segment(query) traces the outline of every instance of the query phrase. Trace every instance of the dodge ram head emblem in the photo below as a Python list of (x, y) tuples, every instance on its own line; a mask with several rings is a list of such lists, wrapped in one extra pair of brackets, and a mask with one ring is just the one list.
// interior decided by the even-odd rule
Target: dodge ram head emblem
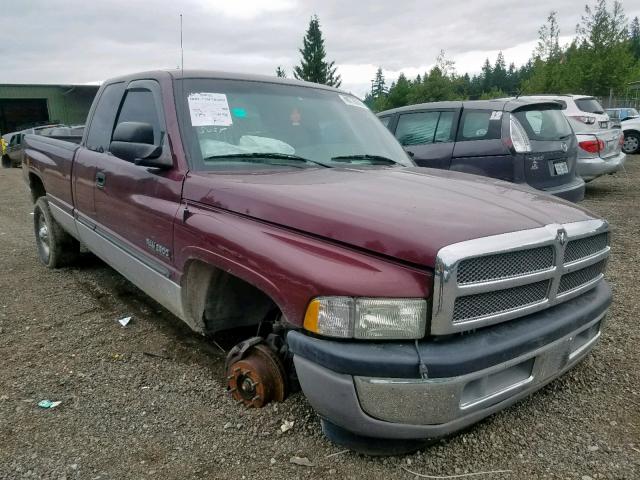
[(563, 246), (566, 244), (567, 240), (567, 234), (565, 230), (563, 229), (559, 229), (557, 233), (556, 240), (561, 244), (559, 245)]
[(563, 142), (561, 145), (561, 148), (563, 152), (567, 152), (568, 150), (568, 146), (567, 144)]

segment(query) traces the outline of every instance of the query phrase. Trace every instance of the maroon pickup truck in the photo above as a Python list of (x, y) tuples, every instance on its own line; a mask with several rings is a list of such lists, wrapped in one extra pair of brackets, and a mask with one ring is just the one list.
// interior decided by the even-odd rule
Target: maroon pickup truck
[(323, 430), (334, 442), (368, 453), (397, 452), (461, 429), (516, 402), (575, 366), (597, 342), (612, 295), (603, 275), (609, 252), (608, 224), (585, 209), (527, 188), (479, 176), (416, 167), (387, 129), (357, 98), (336, 89), (292, 80), (201, 71), (145, 73), (106, 81), (96, 97), (81, 145), (37, 136), (26, 137), (23, 172), (35, 202), (34, 221), (38, 255), (45, 265), (56, 268), (74, 259), (81, 243), (199, 333), (245, 332), (227, 356), (226, 386), (236, 400), (253, 407), (284, 399), (298, 384), (321, 418)]

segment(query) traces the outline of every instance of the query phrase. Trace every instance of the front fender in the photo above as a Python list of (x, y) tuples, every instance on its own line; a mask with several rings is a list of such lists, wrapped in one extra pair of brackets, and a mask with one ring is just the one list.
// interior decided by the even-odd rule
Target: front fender
[[(319, 295), (335, 295), (381, 297), (409, 297), (430, 298), (432, 286), (432, 274), (429, 269), (406, 265), (345, 246), (220, 209), (190, 205), (186, 220), (176, 223), (174, 248), (176, 265), (182, 273), (190, 261), (197, 260), (218, 268), (243, 280), (264, 292), (276, 303), (289, 323), (296, 327), (302, 326), (305, 311), (310, 300)], [(182, 210), (177, 218), (182, 217)]]

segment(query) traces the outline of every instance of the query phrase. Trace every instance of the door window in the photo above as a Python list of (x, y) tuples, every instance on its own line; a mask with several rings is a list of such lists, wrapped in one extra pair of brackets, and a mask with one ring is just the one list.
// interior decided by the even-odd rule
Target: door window
[(381, 122), (385, 127), (389, 128), (389, 125), (391, 118), (392, 117), (389, 116), (385, 117), (379, 117)]
[(497, 139), (501, 138), (501, 128), (502, 112), (498, 115), (494, 116), (492, 110), (465, 110), (462, 115), (461, 126), (458, 137), (458, 141)]
[(440, 112), (421, 112), (404, 114), (400, 115), (395, 134), (396, 137), (403, 146), (407, 146), (433, 143), (440, 115)]
[(86, 146), (88, 149), (100, 152), (106, 152), (108, 149), (113, 129), (118, 107), (124, 90), (124, 83), (120, 82), (106, 86), (99, 99), (87, 134)]
[(154, 134), (154, 144), (159, 146), (160, 140), (160, 127), (159, 116), (156, 107), (153, 94), (149, 89), (135, 89), (127, 90), (116, 124), (124, 122), (140, 122), (149, 124), (153, 126)]
[(434, 143), (443, 143), (452, 142), (454, 133), (453, 127), (454, 111), (444, 111), (440, 113), (440, 116), (436, 130), (434, 139)]

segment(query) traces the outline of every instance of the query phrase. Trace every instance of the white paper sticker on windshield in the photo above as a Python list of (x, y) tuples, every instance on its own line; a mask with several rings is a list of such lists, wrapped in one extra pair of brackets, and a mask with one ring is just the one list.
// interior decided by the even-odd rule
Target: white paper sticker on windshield
[(202, 93), (193, 93), (188, 96), (188, 103), (192, 126), (229, 126), (233, 124), (226, 94), (214, 93), (200, 92)]
[(492, 113), (490, 119), (491, 120), (500, 120), (502, 116), (502, 111), (492, 111)]
[(368, 107), (362, 102), (356, 98), (349, 95), (345, 95), (339, 94), (339, 96), (345, 104), (352, 106), (354, 106), (367, 109)]

